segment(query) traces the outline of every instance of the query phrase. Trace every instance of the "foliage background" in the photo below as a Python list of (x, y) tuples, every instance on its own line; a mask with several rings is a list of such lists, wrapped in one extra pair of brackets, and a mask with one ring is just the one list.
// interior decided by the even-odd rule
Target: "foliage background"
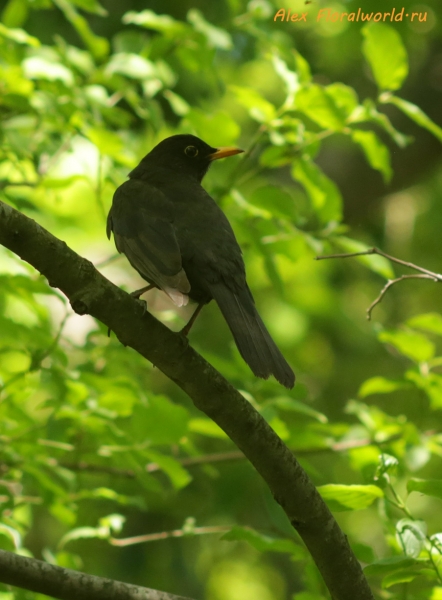
[[(404, 0), (400, 7), (429, 13), (425, 24), (393, 23), (409, 55), (390, 29), (362, 29), (362, 23), (316, 23), (314, 17), (323, 3), (224, 0), (216, 3), (176, 1), (12, 0), (3, 4), (0, 25), (1, 197), (21, 209), (98, 266), (109, 279), (133, 291), (141, 282), (104, 236), (105, 219), (115, 187), (154, 144), (172, 133), (192, 131), (213, 145), (237, 144), (252, 151), (245, 159), (234, 158), (215, 164), (204, 183), (226, 212), (244, 250), (249, 282), (264, 320), (298, 375), (298, 385), (289, 394), (273, 382), (257, 381), (242, 362), (216, 306), (206, 307), (191, 333), (191, 343), (255, 404), (295, 452), (317, 485), (362, 485), (348, 501), (349, 488), (322, 488), (341, 523), (361, 559), (379, 598), (440, 598), (442, 585), (437, 566), (439, 537), (425, 538), (441, 532), (438, 478), (440, 472), (442, 383), (439, 373), (440, 288), (429, 281), (408, 281), (393, 287), (368, 322), (364, 313), (393, 271), (387, 262), (377, 259), (313, 262), (315, 255), (357, 249), (356, 240), (437, 271), (439, 262), (441, 169), (442, 13), (437, 0), (418, 5)], [(163, 375), (106, 334), (105, 328), (88, 317), (74, 316), (62, 296), (4, 248), (0, 253), (0, 288), (1, 546), (88, 572), (193, 597), (226, 600), (256, 598), (310, 600), (328, 597), (316, 570), (266, 488), (249, 465), (230, 454), (234, 447)], [(174, 310), (161, 293), (147, 295), (149, 310), (177, 330), (189, 314)], [(110, 539), (182, 529), (190, 535), (120, 548), (109, 543)], [(420, 107), (433, 121), (411, 119), (392, 104), (378, 101), (379, 92), (395, 93)], [(350, 1), (332, 5), (337, 11), (388, 10), (379, 0)], [(281, 6), (309, 14), (308, 23), (274, 22), (273, 16)], [(221, 453), (225, 460), (188, 467), (180, 459)], [(3, 588), (0, 600), (38, 598), (35, 594)], [(191, 535), (195, 527), (219, 527), (218, 534)], [(380, 114), (387, 115), (398, 132), (390, 136)], [(219, 534), (235, 525), (254, 529), (235, 529), (226, 541)], [(389, 80), (382, 91), (376, 64)], [(393, 566), (377, 561), (394, 556)]]

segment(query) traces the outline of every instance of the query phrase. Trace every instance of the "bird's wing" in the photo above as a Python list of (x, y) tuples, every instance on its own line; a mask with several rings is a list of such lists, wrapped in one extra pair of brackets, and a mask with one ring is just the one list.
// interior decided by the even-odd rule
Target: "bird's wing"
[(113, 203), (107, 222), (107, 234), (109, 238), (112, 230), (118, 251), (124, 253), (133, 267), (138, 271), (143, 278), (165, 291), (178, 307), (187, 304), (190, 285), (185, 272), (182, 267), (182, 259), (173, 223), (173, 205), (159, 189), (143, 181), (131, 179), (120, 186), (114, 194)]

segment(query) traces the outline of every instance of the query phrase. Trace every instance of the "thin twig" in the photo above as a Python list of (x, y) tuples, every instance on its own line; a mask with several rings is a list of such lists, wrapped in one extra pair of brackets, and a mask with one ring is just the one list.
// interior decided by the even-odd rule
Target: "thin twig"
[(122, 539), (110, 538), (109, 541), (111, 545), (122, 547), (142, 543), (156, 541), (171, 538), (176, 538), (193, 535), (203, 535), (220, 533), (224, 533), (231, 530), (233, 526), (209, 526), (205, 527), (196, 527), (188, 530), (184, 528), (182, 529), (149, 534), (131, 537)]
[(388, 254), (375, 247), (363, 251), (351, 253), (342, 253), (319, 256), (315, 257), (315, 260), (319, 260), (341, 258), (347, 258), (371, 255), (375, 254), (384, 257), (392, 262), (418, 271), (420, 274), (403, 275), (394, 279), (389, 279), (376, 299), (372, 303), (367, 310), (367, 319), (371, 321), (371, 314), (375, 306), (379, 304), (390, 287), (406, 279), (429, 279), (435, 282), (442, 282), (442, 275), (431, 271), (407, 261), (404, 261)]
[(399, 282), (406, 279), (429, 279), (437, 282), (439, 280), (428, 274), (411, 274), (409, 275), (403, 275), (395, 279), (388, 281), (383, 288), (378, 296), (367, 309), (367, 320), (371, 320), (371, 313), (375, 306), (379, 304), (390, 287)]

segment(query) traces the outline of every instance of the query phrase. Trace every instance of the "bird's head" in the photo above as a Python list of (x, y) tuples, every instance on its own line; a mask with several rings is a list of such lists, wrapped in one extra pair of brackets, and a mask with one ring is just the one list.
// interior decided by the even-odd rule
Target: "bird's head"
[(201, 181), (211, 164), (213, 160), (238, 154), (244, 151), (235, 147), (222, 147), (216, 148), (212, 147), (194, 135), (186, 134), (180, 134), (166, 138), (153, 148), (150, 153), (145, 156), (138, 167), (129, 175), (133, 176), (140, 166), (150, 170), (156, 168), (161, 168), (170, 170), (176, 173), (182, 173)]

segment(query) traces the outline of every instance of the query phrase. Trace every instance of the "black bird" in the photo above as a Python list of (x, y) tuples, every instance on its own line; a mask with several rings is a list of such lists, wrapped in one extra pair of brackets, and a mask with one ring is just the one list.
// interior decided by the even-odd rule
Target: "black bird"
[(182, 333), (187, 334), (202, 306), (215, 299), (232, 333), (240, 353), (256, 376), (266, 379), (272, 374), (284, 387), (293, 388), (295, 375), (269, 334), (256, 309), (253, 297), (247, 284), (242, 253), (229, 222), (223, 212), (200, 184), (213, 160), (241, 153), (240, 149), (228, 147), (214, 148), (192, 135), (174, 135), (160, 142), (129, 174), (129, 180), (116, 189), (107, 221), (107, 237), (113, 232), (117, 251), (125, 254), (132, 266), (150, 285), (133, 294), (138, 297), (153, 286), (163, 290), (177, 306), (187, 305), (189, 298), (198, 303), (198, 307)]

